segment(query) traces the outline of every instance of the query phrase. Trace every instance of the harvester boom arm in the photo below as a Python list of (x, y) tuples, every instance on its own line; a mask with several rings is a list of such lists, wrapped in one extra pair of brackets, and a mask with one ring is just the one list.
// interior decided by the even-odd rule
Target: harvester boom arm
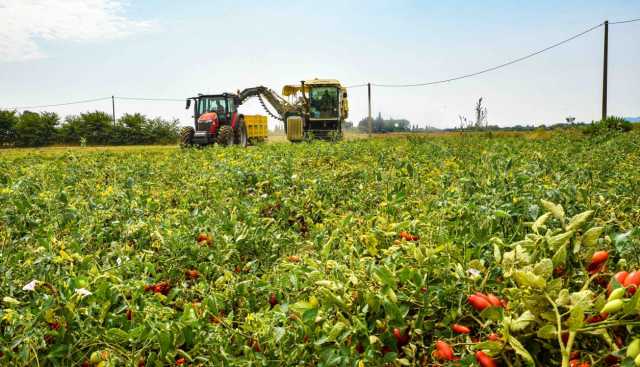
[[(245, 89), (239, 93), (240, 103), (243, 103), (247, 99), (254, 96), (257, 96), (265, 109), (271, 116), (279, 120), (283, 120), (285, 113), (296, 109), (296, 107), (288, 102), (274, 91), (264, 86), (258, 86)], [(276, 111), (279, 116), (276, 116), (269, 111), (264, 103), (263, 96)]]

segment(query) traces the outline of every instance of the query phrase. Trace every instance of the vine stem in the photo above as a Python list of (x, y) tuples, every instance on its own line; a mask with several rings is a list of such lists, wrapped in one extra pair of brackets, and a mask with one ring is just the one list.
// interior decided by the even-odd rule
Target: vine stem
[(575, 336), (575, 332), (570, 332), (566, 347), (562, 340), (562, 321), (560, 313), (556, 304), (549, 296), (545, 291), (545, 296), (548, 301), (552, 306), (554, 310), (556, 316), (557, 330), (557, 334), (558, 342), (560, 346), (562, 358), (562, 367), (569, 367), (569, 363), (570, 349), (573, 343), (573, 340)]

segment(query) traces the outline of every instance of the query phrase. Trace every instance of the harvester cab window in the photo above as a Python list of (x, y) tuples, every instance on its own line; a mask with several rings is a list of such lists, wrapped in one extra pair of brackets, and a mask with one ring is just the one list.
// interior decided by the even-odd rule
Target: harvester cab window
[(309, 100), (311, 118), (326, 118), (333, 119), (339, 117), (338, 110), (338, 88), (334, 87), (315, 87), (310, 90), (310, 102)]

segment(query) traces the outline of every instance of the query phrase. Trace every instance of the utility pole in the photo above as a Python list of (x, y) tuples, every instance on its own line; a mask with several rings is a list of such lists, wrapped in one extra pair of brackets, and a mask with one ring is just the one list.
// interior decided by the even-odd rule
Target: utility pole
[(602, 120), (604, 121), (607, 116), (607, 99), (608, 65), (608, 29), (609, 23), (607, 19), (604, 23), (604, 49), (603, 72), (603, 79), (602, 102)]
[(368, 91), (368, 122), (369, 138), (371, 138), (372, 134), (372, 125), (371, 106), (371, 83), (367, 83)]
[(115, 107), (115, 99), (113, 95), (112, 96), (112, 113), (113, 125), (115, 128), (116, 124)]

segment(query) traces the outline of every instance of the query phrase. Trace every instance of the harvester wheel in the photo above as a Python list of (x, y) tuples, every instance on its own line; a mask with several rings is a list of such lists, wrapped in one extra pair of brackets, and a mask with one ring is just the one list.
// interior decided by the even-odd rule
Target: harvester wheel
[(218, 135), (216, 141), (219, 145), (224, 146), (228, 146), (233, 145), (234, 141), (234, 133), (232, 128), (228, 125), (224, 125), (220, 127), (218, 131)]
[(183, 147), (188, 147), (192, 145), (193, 137), (195, 133), (195, 131), (193, 127), (184, 127), (181, 129), (180, 136), (180, 145)]
[(243, 147), (247, 147), (249, 144), (247, 130), (244, 120), (245, 119), (240, 119), (236, 127), (235, 132), (235, 144), (239, 145)]

